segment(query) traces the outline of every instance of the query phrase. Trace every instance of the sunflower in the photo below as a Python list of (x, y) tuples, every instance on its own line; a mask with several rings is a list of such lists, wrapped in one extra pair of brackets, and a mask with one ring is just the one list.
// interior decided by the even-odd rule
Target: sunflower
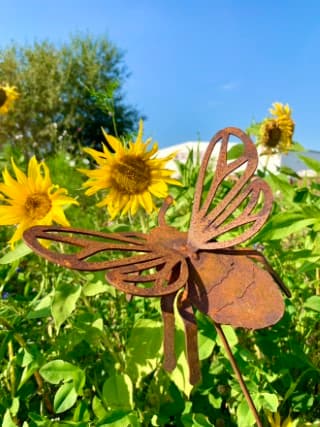
[(12, 237), (9, 242), (12, 248), (16, 241), (20, 240), (24, 231), (34, 225), (49, 225), (55, 222), (64, 226), (70, 225), (63, 211), (63, 207), (68, 204), (78, 204), (78, 202), (72, 198), (67, 196), (67, 190), (58, 187), (52, 184), (49, 170), (44, 162), (39, 162), (33, 157), (29, 160), (27, 177), (17, 166), (12, 158), (12, 165), (16, 180), (11, 176), (6, 168), (3, 172), (3, 183), (0, 183), (0, 225), (16, 225), (16, 229)]
[(277, 102), (273, 104), (273, 107), (269, 111), (275, 117), (267, 118), (262, 122), (260, 129), (259, 141), (265, 148), (266, 146), (268, 152), (271, 152), (277, 150), (281, 152), (287, 152), (290, 148), (292, 144), (292, 138), (294, 131), (294, 122), (291, 117), (291, 110), (288, 104), (284, 105)]
[(293, 421), (290, 416), (286, 418), (282, 423), (280, 416), (280, 415), (278, 412), (274, 414), (270, 412), (267, 415), (268, 420), (271, 427), (295, 427), (297, 424), (298, 420), (295, 420)]
[(148, 214), (156, 209), (152, 196), (160, 198), (165, 198), (168, 194), (168, 184), (181, 185), (181, 183), (170, 176), (174, 172), (165, 168), (166, 163), (171, 159), (175, 157), (175, 153), (164, 158), (155, 158), (154, 156), (158, 150), (157, 144), (154, 144), (149, 151), (148, 146), (151, 141), (151, 137), (144, 143), (142, 139), (143, 131), (143, 121), (140, 119), (138, 134), (135, 142), (130, 141), (126, 146), (118, 139), (110, 135), (103, 131), (104, 136), (113, 152), (112, 154), (103, 143), (103, 153), (90, 148), (85, 148), (84, 151), (93, 157), (99, 168), (92, 170), (79, 170), (90, 178), (82, 185), (87, 189), (85, 194), (90, 196), (96, 193), (100, 190), (106, 190), (107, 194), (97, 206), (101, 207), (106, 206), (109, 213), (112, 219), (119, 214), (123, 215), (127, 213), (135, 215), (141, 206)]
[(18, 94), (15, 87), (7, 85), (3, 86), (4, 85), (0, 85), (0, 114), (6, 114), (10, 108), (13, 102), (18, 96)]

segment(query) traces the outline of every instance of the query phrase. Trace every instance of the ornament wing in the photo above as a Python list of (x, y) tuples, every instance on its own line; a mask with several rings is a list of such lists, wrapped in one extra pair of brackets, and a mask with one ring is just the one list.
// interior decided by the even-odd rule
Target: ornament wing
[[(188, 244), (196, 250), (201, 249), (207, 250), (231, 247), (247, 240), (260, 230), (269, 216), (272, 206), (272, 194), (268, 184), (259, 178), (252, 179), (258, 163), (258, 157), (256, 147), (248, 136), (238, 128), (229, 127), (218, 132), (211, 140), (203, 158), (197, 182), (188, 238)], [(242, 153), (236, 159), (228, 161), (228, 152), (230, 135), (240, 139), (243, 148)], [(214, 149), (218, 151), (215, 173), (210, 181), (206, 182), (206, 173), (210, 168)], [(220, 241), (219, 236), (225, 236)]]
[[(185, 259), (176, 252), (169, 253), (168, 250), (153, 251), (144, 234), (132, 232), (110, 233), (98, 232), (68, 227), (42, 226), (34, 226), (24, 232), (24, 240), (33, 251), (52, 262), (67, 268), (83, 271), (107, 271), (107, 280), (115, 287), (127, 293), (143, 296), (161, 296), (175, 292), (186, 284), (188, 276), (188, 268)], [(100, 259), (104, 255), (108, 259)], [(50, 245), (54, 242), (59, 245)], [(119, 253), (123, 255), (120, 259)]]

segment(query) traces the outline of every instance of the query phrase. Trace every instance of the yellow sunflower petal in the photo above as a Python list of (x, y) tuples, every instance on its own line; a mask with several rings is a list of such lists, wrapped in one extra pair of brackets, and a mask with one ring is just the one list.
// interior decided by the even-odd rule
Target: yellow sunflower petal
[(139, 125), (137, 137), (135, 142), (134, 143), (130, 143), (130, 146), (132, 154), (136, 154), (136, 155), (144, 153), (145, 149), (145, 147), (148, 143), (149, 142), (143, 143), (142, 139), (143, 133), (144, 124), (142, 118), (139, 122)]
[(149, 159), (158, 152), (158, 144), (156, 143), (154, 143), (150, 151), (146, 153), (145, 154), (145, 158), (148, 159)]
[(0, 208), (0, 225), (14, 225), (20, 222), (21, 218), (21, 217), (23, 213), (14, 206), (8, 205), (1, 205)]
[(39, 169), (39, 165), (37, 161), (35, 156), (33, 156), (30, 160), (28, 166), (28, 181), (31, 193), (32, 192), (36, 192), (37, 190), (37, 185), (38, 177), (40, 173)]
[[(106, 159), (106, 157), (105, 153), (103, 153), (91, 148), (84, 148), (83, 151), (91, 156), (99, 165), (103, 165), (105, 163)], [(81, 171), (83, 171), (83, 169), (78, 169)]]
[(6, 167), (2, 173), (3, 178), (4, 182), (5, 185), (10, 187), (11, 186), (16, 183), (16, 182), (13, 177), (9, 173), (7, 168)]
[(282, 424), (282, 427), (291, 427), (293, 424), (293, 422), (290, 416), (286, 418)]
[(120, 140), (113, 136), (108, 134), (102, 129), (103, 134), (105, 138), (111, 147), (115, 152), (116, 153), (123, 153), (124, 151), (123, 145)]
[(8, 112), (16, 98), (18, 98), (19, 95), (14, 86), (4, 85), (0, 85), (0, 114), (4, 114), (8, 113)]
[(155, 196), (161, 198), (165, 198), (168, 194), (168, 187), (165, 181), (156, 181), (153, 185), (149, 186), (148, 190)]
[(11, 161), (14, 172), (18, 182), (24, 185), (27, 185), (27, 177), (16, 165), (13, 158), (12, 157)]
[(108, 205), (108, 212), (110, 216), (111, 220), (112, 220), (119, 214), (120, 210), (117, 208), (112, 207), (114, 206)]
[(8, 243), (9, 243), (12, 249), (13, 249), (15, 243), (21, 239), (24, 232), (26, 230), (32, 226), (34, 225), (32, 221), (25, 219), (19, 223), (13, 235), (9, 241)]
[[(121, 217), (122, 216), (126, 215), (129, 211), (131, 213), (132, 206), (133, 202), (133, 198), (131, 198), (123, 208), (121, 211)], [(120, 211), (121, 210), (118, 210), (117, 215)]]
[(65, 215), (63, 210), (59, 208), (59, 209), (55, 207), (52, 212), (52, 220), (57, 223), (64, 226), (70, 226), (70, 224)]
[(153, 205), (152, 198), (149, 191), (148, 193), (146, 190), (141, 196), (142, 201), (143, 205), (142, 205), (146, 211), (147, 213), (151, 213), (153, 209)]

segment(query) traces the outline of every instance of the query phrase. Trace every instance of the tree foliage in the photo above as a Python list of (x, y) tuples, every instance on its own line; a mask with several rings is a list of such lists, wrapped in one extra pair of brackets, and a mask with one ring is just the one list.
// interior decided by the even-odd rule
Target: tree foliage
[[(14, 44), (0, 51), (0, 82), (16, 86), (20, 96), (10, 114), (1, 117), (0, 140), (1, 147), (7, 143), (29, 155), (34, 152), (41, 155), (54, 152), (62, 145), (66, 148), (74, 150), (80, 145), (99, 146), (101, 139), (101, 126), (111, 135), (115, 132), (113, 119), (115, 119), (117, 131), (120, 135), (132, 132), (138, 121), (138, 113), (136, 109), (126, 104), (124, 100), (123, 84), (128, 76), (122, 53), (105, 37), (86, 36), (72, 36), (69, 41), (57, 47), (48, 41), (36, 42), (31, 46), (21, 46)], [(112, 108), (108, 109), (108, 102), (103, 109), (93, 94), (102, 93), (112, 99)]]

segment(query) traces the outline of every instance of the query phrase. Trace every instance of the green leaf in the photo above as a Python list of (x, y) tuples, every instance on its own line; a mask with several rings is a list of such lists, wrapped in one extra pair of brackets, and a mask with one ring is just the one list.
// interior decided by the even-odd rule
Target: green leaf
[(92, 400), (92, 409), (95, 416), (100, 420), (104, 419), (107, 415), (107, 411), (105, 407), (99, 398), (95, 395)]
[[(85, 421), (90, 421), (91, 415), (91, 413), (89, 403), (84, 400), (80, 400), (77, 404), (77, 405), (73, 412), (73, 420), (76, 421), (82, 422)], [(84, 426), (87, 427), (87, 426), (88, 425)]]
[[(175, 384), (179, 390), (189, 397), (193, 387), (189, 381), (189, 368), (186, 356), (186, 350), (184, 325), (182, 319), (175, 303), (174, 307), (175, 319), (175, 352), (177, 356), (177, 366), (169, 375), (171, 379)], [(178, 297), (177, 296), (175, 302), (176, 302)]]
[(313, 170), (319, 174), (320, 172), (320, 161), (313, 158), (308, 157), (306, 156), (300, 155), (298, 156), (308, 167), (309, 168)]
[(269, 234), (268, 238), (271, 240), (278, 240), (288, 236), (294, 233), (296, 233), (315, 223), (316, 221), (315, 219), (311, 218), (310, 219), (306, 219), (298, 220), (295, 222), (287, 225), (287, 226), (283, 225), (282, 227), (278, 227), (273, 230), (270, 231)]
[(20, 350), (19, 352), (19, 356), (21, 355), (22, 357), (20, 361), (20, 358), (18, 363), (18, 359), (17, 357), (17, 362), (21, 367), (25, 367), (29, 365), (33, 360), (34, 362), (34, 356), (33, 354), (29, 352), (27, 348), (22, 348), (20, 353)]
[(1, 427), (17, 427), (17, 424), (12, 420), (9, 409), (7, 409), (5, 413)]
[[(178, 357), (177, 360), (177, 365), (176, 367), (169, 375), (171, 379), (180, 391), (182, 391), (185, 395), (189, 397), (193, 387), (190, 383), (189, 378), (189, 368), (187, 360), (185, 351), (182, 351)], [(184, 333), (183, 335), (183, 340), (184, 338)], [(177, 333), (176, 336), (177, 338)]]
[(126, 347), (127, 357), (127, 371), (133, 379), (140, 379), (154, 370), (159, 360), (162, 341), (163, 328), (161, 322), (156, 321), (149, 319), (139, 319), (134, 325)]
[(208, 417), (203, 414), (197, 413), (199, 414), (194, 414), (192, 418), (193, 418), (193, 426), (196, 427), (214, 427), (212, 423), (209, 421)]
[(244, 149), (244, 145), (242, 144), (236, 144), (229, 149), (227, 153), (227, 159), (230, 160), (236, 159), (243, 155)]
[(68, 362), (63, 361), (58, 359), (47, 363), (39, 371), (42, 377), (47, 381), (52, 384), (58, 384), (62, 381), (67, 382), (72, 380), (75, 388), (78, 394), (80, 394), (84, 385), (85, 381), (85, 375), (83, 371), (79, 368), (75, 366)]
[(318, 207), (317, 205), (313, 204), (308, 204), (304, 203), (299, 206), (299, 211), (301, 211), (301, 214), (304, 215), (305, 218), (314, 218), (318, 220), (320, 223), (320, 206)]
[(20, 378), (20, 381), (18, 386), (18, 390), (22, 389), (21, 388), (28, 380), (38, 369), (39, 367), (39, 365), (37, 361), (33, 361), (31, 364), (25, 367)]
[(52, 305), (52, 313), (56, 326), (58, 330), (63, 323), (70, 315), (74, 310), (76, 306), (76, 303), (81, 293), (81, 285), (64, 284), (60, 283), (55, 290)]
[(310, 393), (304, 393), (296, 391), (298, 392), (294, 394), (292, 398), (292, 409), (296, 412), (308, 412), (313, 405), (314, 403), (314, 396), (309, 394)]
[(46, 417), (33, 412), (29, 412), (28, 415), (33, 423), (32, 426), (36, 425), (38, 427), (48, 427), (50, 424), (50, 427), (51, 427), (49, 419)]
[(89, 283), (84, 286), (83, 289), (83, 294), (86, 296), (94, 296), (99, 294), (102, 293), (108, 292), (109, 288), (110, 290), (110, 285), (106, 285), (108, 284), (101, 282), (103, 281), (98, 281), (94, 283)]
[(244, 398), (244, 401), (243, 399), (239, 405), (238, 405), (236, 413), (237, 415), (237, 426), (240, 427), (250, 427), (255, 425), (255, 419), (252, 413), (249, 408), (247, 401)]
[(286, 176), (280, 175), (276, 175), (272, 173), (269, 170), (268, 181), (267, 179), (268, 182), (271, 186), (273, 191), (281, 191), (281, 193), (285, 198), (288, 202), (292, 201), (295, 194), (295, 188), (288, 182), (288, 178)]
[(304, 146), (299, 143), (295, 141), (293, 141), (293, 143), (291, 147), (290, 152), (302, 152), (306, 151), (304, 147)]
[(6, 254), (2, 257), (0, 259), (0, 264), (9, 264), (33, 252), (32, 251), (24, 242), (19, 243), (14, 249)]
[[(139, 359), (136, 361), (141, 361), (140, 355), (143, 354), (145, 358), (152, 358), (159, 352), (162, 342), (162, 326), (161, 322), (155, 321), (151, 319), (145, 319), (141, 318), (135, 323), (126, 347), (127, 352), (133, 357)], [(134, 354), (138, 346), (142, 347), (142, 354), (140, 349), (138, 354)]]
[(223, 401), (222, 397), (217, 397), (212, 394), (209, 394), (208, 396), (208, 400), (211, 406), (216, 409), (220, 409)]
[[(228, 325), (221, 326), (221, 327), (231, 348), (238, 344), (238, 338), (235, 331), (233, 327)], [(217, 341), (220, 347), (224, 348), (218, 335)]]
[(32, 310), (28, 312), (27, 317), (27, 319), (33, 319), (38, 318), (47, 317), (51, 315), (51, 309), (52, 297), (51, 295), (47, 295), (42, 299), (40, 300)]
[(299, 179), (300, 179), (300, 176), (291, 168), (287, 166), (280, 166), (279, 169), (279, 173), (282, 174), (293, 177)]
[(12, 403), (10, 409), (10, 411), (11, 415), (16, 416), (17, 416), (19, 410), (20, 404), (19, 398), (18, 397), (14, 397), (16, 398), (13, 398)]
[(277, 240), (281, 239), (299, 231), (310, 225), (311, 225), (318, 221), (316, 218), (306, 218), (302, 213), (298, 212), (285, 212), (274, 215), (263, 229), (252, 241)]
[(122, 410), (127, 411), (133, 409), (133, 386), (131, 380), (129, 376), (125, 374), (115, 374), (108, 378), (105, 382), (103, 386), (103, 390), (102, 395), (103, 399), (108, 406), (112, 409)]
[(211, 356), (213, 350), (216, 343), (216, 340), (202, 334), (201, 330), (198, 335), (198, 339), (199, 357), (200, 360), (203, 360)]
[(286, 253), (282, 254), (283, 260), (284, 261), (288, 262), (298, 261), (302, 262), (303, 261), (308, 261), (317, 262), (320, 256), (320, 254), (313, 253), (312, 251), (307, 249), (302, 249), (304, 250), (291, 250)]
[(320, 260), (319, 256), (316, 260), (313, 256), (313, 258), (310, 258), (311, 262), (307, 261), (303, 262), (303, 263), (296, 271), (298, 274), (303, 273), (311, 272), (314, 273), (315, 267), (315, 263), (318, 263)]
[(77, 399), (77, 393), (74, 387), (73, 382), (67, 382), (59, 387), (59, 388), (55, 395), (54, 400), (54, 409), (56, 413), (60, 413), (64, 412), (72, 407), (75, 403)]
[(114, 411), (110, 414), (104, 419), (102, 424), (98, 424), (98, 427), (141, 427), (141, 423), (136, 413), (134, 412), (128, 413), (124, 411)]
[(252, 135), (257, 137), (259, 134), (260, 129), (262, 122), (258, 122), (253, 121), (251, 125), (251, 126), (246, 129), (246, 133), (249, 135)]
[(271, 412), (276, 412), (279, 405), (279, 401), (277, 395), (271, 393), (263, 392), (261, 393), (259, 393), (258, 399), (260, 403), (260, 406), (267, 410)]
[(304, 302), (304, 303), (303, 307), (306, 308), (319, 312), (320, 312), (320, 296), (315, 295), (310, 297)]

